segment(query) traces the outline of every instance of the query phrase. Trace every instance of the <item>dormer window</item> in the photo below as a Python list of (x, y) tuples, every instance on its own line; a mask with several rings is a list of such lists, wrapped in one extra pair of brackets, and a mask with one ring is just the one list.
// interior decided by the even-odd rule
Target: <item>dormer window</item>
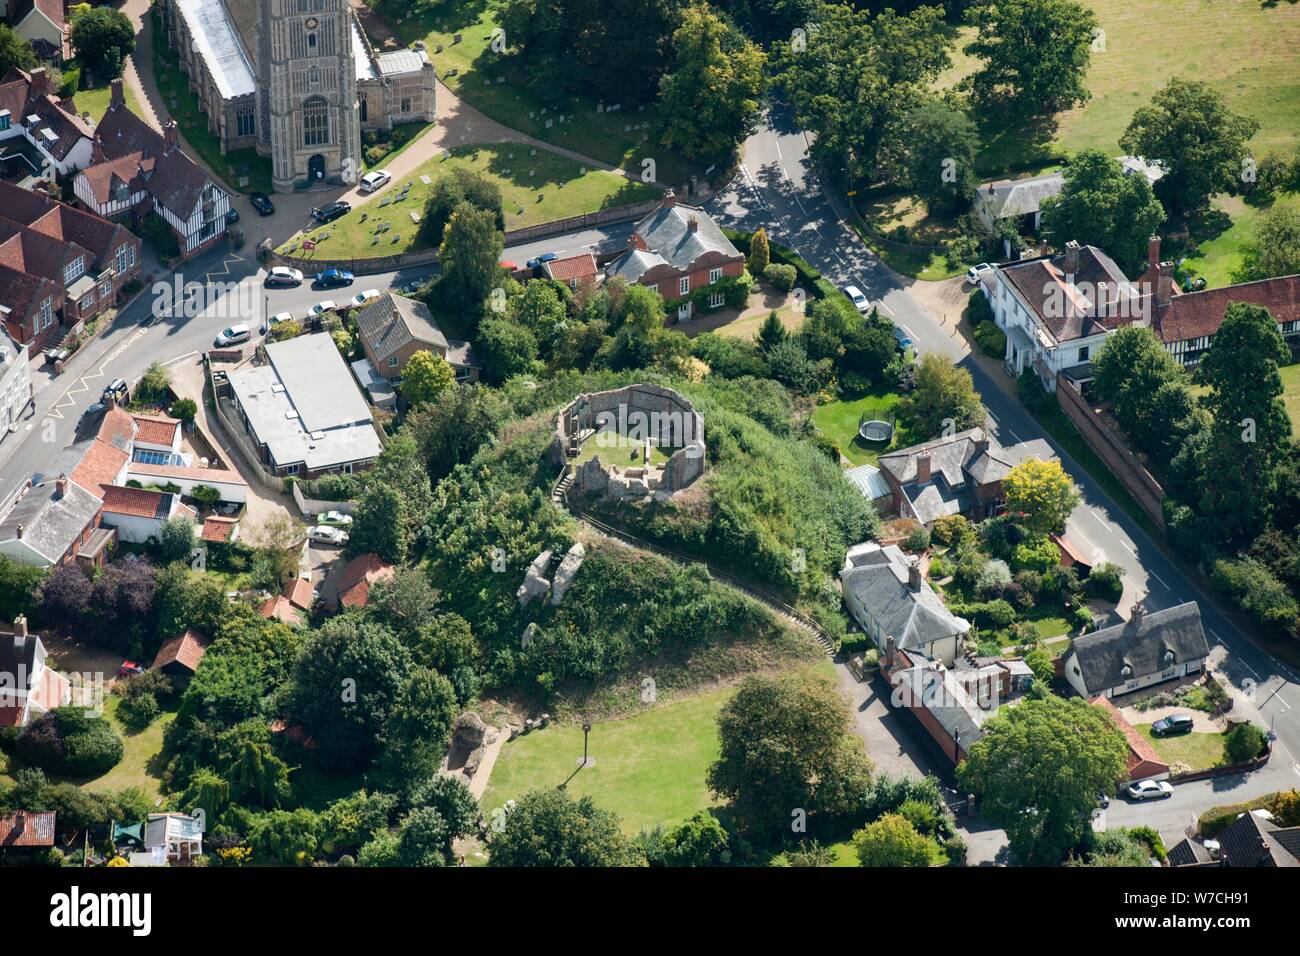
[(1125, 662), (1121, 669), (1121, 675), (1126, 678), (1128, 678), (1132, 676), (1133, 671), (1132, 666)]
[(1175, 659), (1175, 653), (1170, 649), (1166, 649), (1163, 660), (1166, 665), (1174, 664)]

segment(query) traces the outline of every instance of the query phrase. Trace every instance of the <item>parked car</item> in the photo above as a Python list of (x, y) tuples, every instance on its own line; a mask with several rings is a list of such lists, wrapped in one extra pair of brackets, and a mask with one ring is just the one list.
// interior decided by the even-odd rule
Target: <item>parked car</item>
[(1190, 715), (1176, 714), (1161, 719), (1154, 722), (1151, 729), (1152, 736), (1174, 736), (1189, 733), (1193, 730), (1194, 722)]
[(336, 527), (320, 525), (309, 527), (308, 536), (311, 541), (337, 546), (341, 546), (348, 541), (348, 534)]
[(324, 300), (311, 307), (307, 314), (307, 318), (316, 318), (328, 312), (333, 312), (337, 310), (338, 306), (333, 300)]
[(323, 513), (318, 516), (320, 521), (325, 524), (336, 525), (350, 525), (353, 520), (352, 516), (338, 511), (331, 510)]
[(1109, 807), (1111, 800), (1109, 796), (1104, 793), (1099, 793), (1097, 796), (1097, 803), (1100, 808), (1104, 809)]
[(373, 193), (391, 181), (391, 175), (385, 170), (374, 170), (361, 177), (360, 184), (360, 190), (364, 193)]
[(1170, 798), (1173, 794), (1173, 787), (1167, 782), (1146, 780), (1134, 783), (1128, 786), (1126, 791), (1130, 799), (1138, 801)]
[(970, 268), (966, 275), (967, 282), (971, 284), (978, 284), (984, 274), (994, 271), (994, 267), (988, 263), (980, 263)]
[(870, 301), (861, 290), (851, 285), (844, 288), (844, 292), (860, 313), (867, 313), (870, 309)]
[(356, 308), (364, 306), (380, 298), (381, 294), (376, 288), (362, 291), (352, 298), (348, 304), (350, 308)]
[(354, 276), (351, 272), (334, 268), (329, 268), (316, 275), (314, 281), (317, 286), (328, 288), (351, 285), (354, 280)]
[(350, 203), (339, 200), (320, 208), (312, 207), (311, 212), (311, 217), (321, 224), (332, 222), (351, 211)]
[(237, 209), (231, 207), (226, 214), (227, 223), (231, 225), (238, 223), (240, 220), (240, 215)]
[(897, 342), (897, 347), (900, 352), (904, 352), (915, 344), (904, 330), (894, 325), (892, 330)]
[(129, 400), (129, 388), (125, 380), (119, 377), (115, 379), (103, 388), (101, 395), (101, 402), (106, 405), (111, 400), (121, 405), (125, 405)]
[(236, 324), (223, 330), (214, 338), (214, 347), (221, 348), (246, 342), (251, 338), (251, 328), (246, 324)]
[(305, 275), (299, 270), (281, 266), (276, 266), (271, 269), (265, 280), (265, 284), (269, 286), (296, 286), (302, 283)]
[(130, 660), (125, 660), (119, 668), (117, 674), (117, 678), (127, 678), (144, 672), (145, 668), (140, 664)]
[(264, 193), (259, 192), (250, 195), (250, 202), (256, 210), (261, 216), (267, 216), (271, 215), (275, 212), (275, 208), (269, 197)]
[(293, 315), (289, 312), (282, 312), (270, 316), (260, 329), (263, 334), (267, 333), (271, 328), (284, 323), (293, 321)]
[(534, 269), (538, 268), (541, 264), (553, 261), (558, 258), (558, 254), (551, 252), (547, 252), (528, 260), (527, 264), (527, 268)]

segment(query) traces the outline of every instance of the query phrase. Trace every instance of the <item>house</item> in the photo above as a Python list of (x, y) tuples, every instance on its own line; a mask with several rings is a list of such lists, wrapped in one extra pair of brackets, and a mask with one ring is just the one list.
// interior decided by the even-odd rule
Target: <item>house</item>
[(458, 381), (476, 381), (479, 376), (479, 367), (468, 342), (447, 340), (425, 303), (392, 293), (386, 293), (356, 314), (356, 320), (365, 355), (380, 376), (389, 379), (399, 379), (411, 357), (419, 351), (432, 351), (452, 366)]
[(76, 176), (73, 186), (77, 200), (90, 210), (103, 217), (116, 220), (127, 218), (136, 226), (151, 213), (158, 215), (175, 235), (182, 260), (189, 259), (211, 249), (225, 234), (231, 199), (223, 187), (181, 149), (176, 122), (168, 120), (161, 135), (126, 107), (121, 78), (111, 81), (110, 106), (95, 130), (90, 163)]
[(310, 611), (315, 599), (315, 592), (309, 579), (297, 577), (287, 584), (281, 594), (267, 599), (259, 608), (259, 612), (263, 618), (269, 619), (273, 618), (292, 625), (301, 625), (305, 623), (305, 614)]
[(566, 285), (575, 292), (581, 285), (595, 283), (599, 275), (594, 255), (590, 252), (542, 263), (541, 268), (546, 278)]
[[(0, 218), (85, 254), (80, 262), (70, 259), (64, 272), (43, 283), (18, 283), (13, 294), (22, 300), (13, 303), (6, 294), (4, 281), (0, 281), (0, 303), (11, 311), (5, 318), (6, 328), (17, 341), (29, 343), (29, 352), (42, 348), (43, 337), (59, 315), (63, 326), (70, 326), (102, 313), (123, 298), (125, 286), (137, 277), (141, 263), (141, 241), (122, 225), (50, 198), (41, 192), (22, 189), (12, 183), (0, 182)], [(4, 262), (5, 268), (21, 271), (9, 257)]]
[[(41, 67), (29, 73), (12, 67), (0, 82), (0, 158), (10, 177), (21, 183), (43, 180), (51, 183), (88, 165), (91, 161), (93, 133), (90, 124), (77, 115), (71, 102), (56, 99), (50, 85), (49, 71)], [(29, 17), (41, 15), (41, 11), (33, 9)]]
[(1241, 814), (1211, 840), (1196, 841), (1186, 837), (1168, 851), (1168, 862), (1171, 867), (1300, 867), (1300, 826), (1281, 827), (1271, 821), (1267, 810), (1255, 810)]
[(0, 634), (0, 727), (24, 727), (32, 720), (51, 710), (69, 704), (73, 691), (68, 678), (51, 669), (47, 663), (47, 651), (38, 635), (28, 633), (26, 617), (19, 615), (14, 622), (12, 634)]
[(33, 393), (27, 347), (16, 343), (0, 325), (0, 438), (5, 433), (16, 429), (23, 414), (33, 402)]
[(1161, 759), (1151, 744), (1121, 713), (1105, 696), (1097, 696), (1089, 702), (1107, 713), (1120, 731), (1124, 734), (1128, 747), (1128, 755), (1126, 761), (1126, 775), (1121, 783), (1166, 779), (1170, 773), (1170, 766)]
[(6, 816), (0, 816), (0, 849), (53, 847), (55, 838), (56, 826), (56, 813), (52, 811), (37, 813), (25, 811), (19, 811)]
[(917, 563), (908, 560), (897, 546), (867, 542), (849, 548), (840, 576), (845, 605), (853, 618), (883, 653), (889, 640), (894, 641), (898, 649), (950, 665), (954, 662), (970, 629), (969, 622), (954, 616), (924, 578)]
[[(996, 232), (1000, 220), (1016, 220), (1017, 230), (1022, 233), (1038, 233), (1041, 223), (1041, 208), (1044, 200), (1061, 195), (1064, 185), (1064, 173), (1058, 172), (1016, 180), (1001, 180), (981, 184), (972, 198), (972, 210), (990, 233)], [(1140, 158), (1125, 155), (1116, 158), (1126, 175), (1144, 175), (1152, 185), (1165, 174), (1163, 167), (1158, 162), (1147, 162)]]
[[(726, 277), (740, 277), (744, 272), (746, 259), (702, 208), (680, 203), (669, 189), (660, 206), (634, 225), (627, 251), (606, 266), (605, 276), (655, 288), (667, 303), (676, 305), (677, 321), (691, 318), (693, 313), (692, 294), (716, 284)], [(721, 307), (726, 300), (722, 291), (712, 291), (704, 301), (709, 309)]]
[(181, 502), (179, 494), (142, 488), (113, 485), (102, 488), (102, 525), (116, 529), (121, 540), (136, 543), (144, 543), (158, 536), (167, 522), (173, 518), (179, 517), (193, 521), (196, 513)]
[(31, 43), (39, 60), (62, 63), (66, 38), (64, 0), (0, 0), (0, 14), (12, 28), (16, 36)]
[(369, 467), (383, 449), (368, 406), (329, 334), (321, 331), (264, 346), (268, 362), (259, 366), (246, 365), (227, 374), (234, 410), (257, 449), (262, 465), (275, 474), (314, 478), (327, 473), (352, 473)]
[(152, 665), (152, 669), (160, 671), (170, 677), (186, 681), (193, 676), (202, 660), (209, 641), (202, 635), (192, 629), (187, 629), (183, 634), (169, 639), (163, 643)]
[(1039, 438), (1007, 447), (997, 444), (982, 428), (973, 428), (928, 442), (882, 455), (878, 462), (881, 473), (891, 489), (893, 511), (900, 516), (912, 518), (929, 527), (938, 517), (962, 513), (977, 520), (996, 514), (1003, 505), (1002, 481), (1017, 464), (1031, 457), (1045, 461), (1055, 459), (1049, 444)]
[(42, 478), (37, 483), (27, 482), (10, 500), (0, 516), (0, 554), (23, 563), (49, 568), (71, 561), (99, 526), (102, 503), (99, 496), (66, 477), (66, 473), (57, 470), (56, 477)]
[(1063, 672), (1070, 685), (1082, 696), (1090, 700), (1099, 696), (1110, 698), (1203, 671), (1209, 651), (1196, 602), (1186, 602), (1176, 606), (1148, 613), (1135, 603), (1128, 621), (1074, 638), (1063, 658)]
[(343, 570), (338, 582), (336, 596), (331, 603), (337, 608), (361, 608), (367, 605), (372, 586), (378, 581), (389, 580), (394, 576), (395, 569), (372, 553), (359, 556), (349, 561)]

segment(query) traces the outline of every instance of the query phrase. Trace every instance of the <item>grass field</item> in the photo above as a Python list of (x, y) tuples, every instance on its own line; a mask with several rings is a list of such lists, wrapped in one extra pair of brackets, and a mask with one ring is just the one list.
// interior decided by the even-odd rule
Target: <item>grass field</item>
[(899, 393), (881, 392), (849, 400), (840, 400), (816, 407), (811, 417), (813, 423), (823, 435), (837, 444), (843, 456), (854, 465), (876, 464), (880, 455), (892, 449), (904, 448), (923, 440), (922, 436), (915, 435), (897, 420), (893, 438), (887, 446), (877, 443), (866, 443), (858, 436), (859, 421), (863, 413), (870, 410), (874, 416), (894, 412), (902, 397)]
[[(426, 132), (433, 127), (433, 123), (413, 122), (394, 126), (387, 141), (374, 147), (366, 147), (363, 141), (363, 169), (367, 171), (383, 167), (394, 160)], [(369, 155), (372, 148), (377, 150), (381, 147), (385, 150), (371, 161)]]
[(1173, 737), (1154, 737), (1151, 733), (1151, 724), (1137, 724), (1136, 728), (1152, 745), (1162, 760), (1171, 764), (1176, 763), (1183, 764), (1194, 770), (1205, 769), (1221, 763), (1224, 758), (1225, 736), (1221, 733), (1195, 732)]
[[(1283, 401), (1291, 422), (1291, 430), (1294, 437), (1300, 438), (1300, 364), (1294, 364), (1283, 367), (1279, 370), (1283, 386)], [(1208, 386), (1199, 385), (1193, 387), (1192, 392), (1197, 395), (1204, 395), (1209, 391)]]
[[(656, 168), (653, 178), (663, 183), (684, 183), (696, 170), (681, 157), (657, 145), (652, 136), (654, 123), (649, 108), (641, 112), (634, 108), (612, 112), (597, 112), (597, 102), (580, 97), (558, 110), (547, 110), (529, 95), (524, 78), (505, 71), (500, 55), (489, 49), (500, 0), (430, 0), (413, 10), (397, 0), (379, 0), (374, 7), (404, 46), (423, 39), (445, 85), (471, 105), (497, 121), (543, 141), (571, 149), (614, 166), (641, 174), (643, 159), (653, 159)], [(457, 33), (463, 38), (459, 44), (453, 41)], [(621, 105), (611, 98), (605, 105)]]
[[(329, 225), (315, 228), (308, 233), (324, 243), (317, 250), (322, 257), (345, 258), (391, 255), (421, 248), (417, 238), (418, 227), (410, 214), (421, 214), (434, 183), (453, 166), (474, 170), (495, 182), (502, 191), (507, 231), (613, 207), (639, 202), (657, 195), (655, 188), (604, 170), (583, 168), (580, 164), (555, 153), (505, 143), (457, 148), (425, 162), (407, 177), (384, 187), (375, 199)], [(304, 235), (299, 233), (280, 247), (283, 252), (297, 246)], [(411, 186), (406, 200), (394, 201), (408, 182)], [(429, 176), (430, 184), (422, 183), (421, 176)]]
[[(1220, 195), (1213, 198), (1211, 215), (1207, 218), (1215, 230), (1213, 235), (1198, 238), (1198, 247), (1195, 254), (1187, 257), (1181, 265), (1185, 271), (1205, 278), (1210, 289), (1232, 284), (1232, 274), (1242, 263), (1245, 242), (1253, 237), (1256, 221), (1269, 207), (1259, 207), (1249, 204), (1240, 197)], [(1274, 205), (1300, 209), (1300, 194), (1286, 193), (1275, 200)]]
[[(93, 89), (85, 89), (79, 90), (74, 94), (73, 99), (78, 116), (83, 112), (89, 113), (93, 122), (97, 124), (106, 112), (110, 101), (110, 89), (107, 84)], [(123, 83), (126, 106), (132, 112), (139, 116), (142, 110), (130, 84)]]
[[(718, 335), (750, 341), (755, 339), (769, 315), (770, 310), (764, 310), (748, 316), (738, 318), (733, 321), (714, 330)], [(802, 328), (805, 318), (805, 313), (792, 307), (784, 307), (776, 310), (783, 327), (790, 333), (797, 333)]]

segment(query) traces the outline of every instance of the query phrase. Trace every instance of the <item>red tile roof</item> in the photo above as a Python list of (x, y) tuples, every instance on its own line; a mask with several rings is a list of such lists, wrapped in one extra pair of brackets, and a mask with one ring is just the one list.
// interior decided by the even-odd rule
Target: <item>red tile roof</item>
[(1300, 320), (1300, 274), (1174, 296), (1161, 315), (1159, 324), (1162, 340), (1167, 343), (1186, 341), (1214, 335), (1221, 324), (1229, 304), (1235, 302), (1243, 302), (1265, 307), (1277, 323)]
[(308, 611), (312, 605), (314, 597), (312, 584), (309, 579), (298, 577), (285, 587), (283, 595), (293, 606)]
[(363, 607), (367, 604), (371, 586), (377, 581), (393, 578), (394, 567), (384, 562), (376, 555), (372, 553), (353, 558), (344, 568), (338, 589), (338, 604), (344, 607)]
[(171, 514), (172, 494), (148, 489), (133, 488), (122, 486), (108, 486), (103, 489), (104, 512), (148, 518), (166, 519)]
[(95, 439), (90, 444), (82, 458), (69, 477), (83, 488), (98, 496), (102, 493), (101, 486), (114, 484), (122, 468), (129, 460), (129, 454), (105, 442)]
[(239, 523), (238, 519), (219, 516), (209, 516), (205, 518), (200, 537), (203, 540), (217, 542), (230, 542)]
[(137, 414), (132, 417), (137, 426), (136, 440), (161, 445), (173, 445), (179, 428), (181, 424), (179, 420), (166, 417), (146, 416)]
[(192, 629), (188, 629), (181, 635), (170, 639), (162, 645), (152, 665), (155, 670), (173, 663), (178, 663), (192, 672), (196, 671), (204, 655), (208, 643), (206, 638)]
[(554, 260), (547, 264), (546, 270), (552, 280), (567, 282), (573, 279), (594, 279), (597, 273), (595, 258), (591, 253), (585, 253), (581, 255)]
[(277, 595), (266, 600), (259, 608), (259, 614), (266, 619), (273, 618), (289, 624), (300, 624), (304, 623), (302, 611), (295, 607), (288, 598), (283, 595)]
[(35, 813), (19, 811), (9, 816), (0, 816), (0, 847), (20, 847), (53, 846), (55, 837), (56, 812)]
[(1090, 702), (1107, 712), (1126, 738), (1129, 748), (1127, 763), (1128, 780), (1132, 781), (1144, 779), (1161, 774), (1167, 774), (1170, 769), (1169, 765), (1162, 761), (1150, 743), (1125, 719), (1117, 708), (1104, 696), (1098, 696)]

